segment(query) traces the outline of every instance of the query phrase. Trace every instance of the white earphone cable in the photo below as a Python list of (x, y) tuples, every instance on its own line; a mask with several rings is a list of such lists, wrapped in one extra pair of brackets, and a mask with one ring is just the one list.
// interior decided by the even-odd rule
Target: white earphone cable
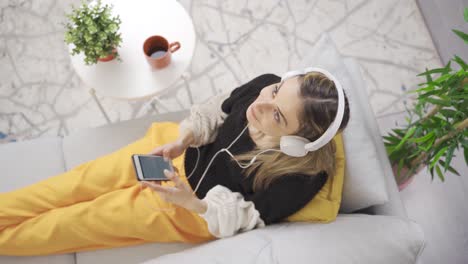
[[(272, 149), (270, 149), (264, 150), (254, 156), (251, 160), (247, 165), (243, 165), (238, 162), (235, 158), (234, 156), (229, 150), (232, 146), (240, 137), (245, 131), (248, 127), (248, 124), (242, 131), (230, 144), (227, 148), (223, 148), (216, 152), (214, 156), (213, 156), (205, 170), (197, 184), (195, 189), (194, 189), (193, 193), (196, 193), (209, 168), (214, 160), (218, 154), (222, 152), (226, 152), (235, 160), (239, 167), (243, 168), (244, 169), (252, 165), (258, 155), (268, 151), (277, 151), (281, 152), (280, 150)], [(200, 152), (198, 146), (197, 149), (197, 158), (195, 166), (190, 174), (187, 178), (188, 180), (192, 175), (197, 167), (200, 155)]]
[[(242, 131), (231, 143), (227, 148), (223, 148), (217, 152), (215, 154), (210, 161), (207, 167), (206, 168), (194, 190), (194, 194), (197, 191), (208, 170), (214, 160), (215, 157), (220, 153), (224, 151), (229, 149), (240, 137), (245, 131), (248, 127), (248, 124)], [(196, 167), (194, 167), (191, 174), (195, 171)], [(196, 164), (198, 163), (199, 155), (198, 155)], [(199, 150), (198, 153), (196, 153), (199, 154)]]

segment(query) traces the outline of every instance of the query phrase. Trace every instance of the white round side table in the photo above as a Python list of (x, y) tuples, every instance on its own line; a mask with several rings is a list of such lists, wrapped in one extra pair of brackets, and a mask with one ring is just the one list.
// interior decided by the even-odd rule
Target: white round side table
[[(104, 115), (108, 118), (96, 97), (93, 93), (96, 92), (101, 95), (115, 99), (131, 100), (148, 99), (162, 93), (178, 79), (190, 64), (195, 47), (196, 39), (192, 19), (180, 3), (175, 0), (148, 0), (140, 1), (118, 0), (102, 0), (103, 4), (113, 4), (112, 14), (120, 16), (121, 22), (119, 31), (123, 40), (118, 50), (122, 61), (114, 60), (106, 62), (99, 62), (93, 65), (85, 65), (83, 53), (71, 56), (71, 61), (77, 73), (84, 83), (91, 88), (91, 92), (95, 98)], [(153, 70), (146, 60), (143, 51), (143, 42), (152, 35), (160, 35), (166, 38), (169, 43), (177, 41), (181, 44), (181, 48), (172, 54), (171, 63), (164, 69)], [(72, 45), (69, 49), (71, 55)]]

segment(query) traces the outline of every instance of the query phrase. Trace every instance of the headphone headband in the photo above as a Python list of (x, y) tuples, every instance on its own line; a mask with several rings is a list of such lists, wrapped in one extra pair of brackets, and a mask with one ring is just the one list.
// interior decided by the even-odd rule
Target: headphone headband
[(321, 137), (314, 141), (304, 145), (305, 151), (313, 151), (319, 149), (333, 139), (337, 132), (341, 124), (344, 115), (345, 101), (343, 89), (340, 82), (328, 71), (317, 67), (309, 67), (302, 70), (297, 70), (288, 72), (283, 75), (281, 81), (300, 75), (304, 75), (311, 72), (318, 72), (323, 74), (334, 82), (338, 95), (338, 108), (337, 113), (334, 120), (330, 126)]

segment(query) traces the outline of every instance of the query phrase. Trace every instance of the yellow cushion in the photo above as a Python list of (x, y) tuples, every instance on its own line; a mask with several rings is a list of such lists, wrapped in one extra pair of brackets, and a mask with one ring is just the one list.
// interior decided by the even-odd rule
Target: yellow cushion
[(291, 222), (300, 221), (324, 222), (325, 223), (334, 221), (337, 216), (341, 202), (343, 185), (344, 178), (345, 162), (344, 150), (342, 138), (342, 134), (338, 133), (333, 139), (336, 145), (336, 152), (335, 156), (336, 160), (336, 171), (334, 177), (328, 177), (327, 181), (323, 187), (311, 201), (304, 207), (286, 219), (286, 220)]

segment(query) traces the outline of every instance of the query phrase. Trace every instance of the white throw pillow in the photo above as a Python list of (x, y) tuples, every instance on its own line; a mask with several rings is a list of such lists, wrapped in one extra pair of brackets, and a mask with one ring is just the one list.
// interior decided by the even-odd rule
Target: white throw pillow
[(420, 226), (409, 219), (393, 216), (354, 214), (340, 214), (335, 221), (328, 224), (314, 223), (290, 223), (273, 225), (209, 243), (174, 254), (170, 254), (144, 262), (143, 264), (164, 264), (181, 263), (202, 264), (220, 263), (224, 264), (233, 263), (274, 263), (283, 264), (294, 263), (298, 264), (315, 263), (323, 263), (346, 264), (351, 263), (412, 264), (416, 263), (425, 246), (424, 234)]
[[(342, 85), (349, 100), (350, 114), (350, 120), (347, 127), (344, 131), (343, 136), (344, 147), (346, 159), (346, 165), (342, 200), (340, 212), (348, 213), (377, 204), (382, 204), (388, 201), (388, 194), (385, 181), (385, 174), (381, 162), (379, 161), (375, 144), (379, 144), (375, 140), (381, 137), (379, 135), (371, 135), (372, 131), (379, 131), (374, 129), (370, 129), (376, 122), (370, 122), (365, 118), (375, 118), (373, 114), (364, 114), (364, 109), (361, 105), (360, 101), (369, 99), (359, 97), (359, 94), (366, 94), (365, 88), (352, 79), (362, 79), (362, 76), (355, 76), (351, 77), (345, 65), (342, 57), (336, 48), (334, 43), (327, 34), (323, 34), (320, 39), (302, 60), (301, 67), (320, 67), (326, 69), (338, 78)], [(357, 93), (355, 89), (364, 89), (364, 93)], [(372, 111), (370, 108), (365, 110)]]

